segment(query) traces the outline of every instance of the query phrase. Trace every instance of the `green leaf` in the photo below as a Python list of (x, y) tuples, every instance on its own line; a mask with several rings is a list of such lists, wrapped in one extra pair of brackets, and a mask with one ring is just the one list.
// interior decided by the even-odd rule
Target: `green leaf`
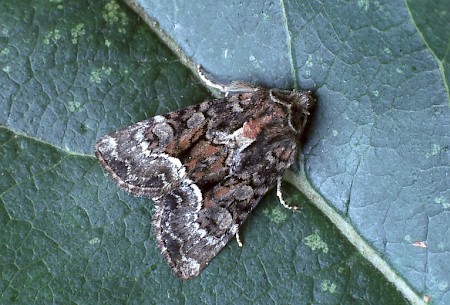
[[(298, 177), (291, 179), (332, 221), (369, 261), (373, 263), (412, 303), (429, 295), (435, 304), (450, 304), (450, 265), (443, 262), (450, 261), (450, 241), (448, 237), (450, 198), (449, 162), (450, 158), (448, 68), (449, 44), (448, 1), (375, 1), (283, 1), (279, 3), (250, 4), (238, 1), (222, 4), (182, 2), (172, 3), (143, 0), (131, 2), (146, 20), (154, 19), (161, 29), (176, 41), (188, 56), (192, 56), (214, 75), (218, 75), (226, 80), (246, 80), (270, 86), (290, 86), (316, 89), (318, 104), (308, 140), (304, 148), (304, 171), (311, 184)], [(417, 247), (417, 242), (423, 242), (428, 248)], [(191, 23), (196, 16), (204, 16)]]
[[(5, 1), (0, 4), (0, 211), (0, 303), (153, 304), (232, 304), (407, 304), (430, 294), (435, 305), (449, 303), (449, 240), (447, 235), (449, 200), (449, 100), (445, 78), (439, 67), (448, 63), (434, 48), (434, 43), (423, 41), (415, 15), (403, 2), (349, 2), (317, 1), (264, 3), (228, 2), (185, 2), (147, 1), (131, 3), (153, 31), (123, 4), (112, 1)], [(318, 105), (304, 150), (305, 170), (313, 188), (299, 178), (299, 169), (291, 180), (309, 197), (310, 203), (296, 190), (285, 184), (283, 192), (287, 201), (302, 206), (301, 214), (283, 210), (271, 191), (242, 229), (243, 249), (231, 242), (197, 279), (182, 282), (173, 275), (157, 250), (152, 230), (153, 202), (125, 194), (105, 175), (92, 154), (94, 144), (100, 136), (148, 117), (205, 100), (210, 96), (183, 62), (192, 69), (198, 62), (219, 81), (243, 80), (275, 87), (304, 87), (317, 89)], [(413, 241), (424, 241), (429, 248), (413, 247)]]
[(413, 23), (416, 25), (419, 35), (421, 35), (427, 47), (436, 60), (439, 65), (439, 68), (446, 83), (447, 91), (450, 83), (450, 50), (449, 35), (450, 31), (449, 12), (449, 1), (447, 0), (428, 1), (424, 0), (408, 0), (407, 5), (413, 19)]

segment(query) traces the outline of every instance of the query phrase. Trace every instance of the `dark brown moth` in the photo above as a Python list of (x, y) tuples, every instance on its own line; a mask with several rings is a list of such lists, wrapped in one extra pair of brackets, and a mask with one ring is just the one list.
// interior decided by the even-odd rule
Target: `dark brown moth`
[(230, 86), (215, 85), (205, 79), (207, 83), (227, 93), (226, 97), (209, 101), (148, 119), (102, 137), (95, 146), (95, 153), (101, 164), (121, 187), (135, 195), (150, 197), (156, 204), (154, 226), (157, 244), (172, 270), (183, 280), (197, 276), (229, 241), (238, 233), (239, 228), (267, 191), (281, 181), (282, 175), (294, 162), (299, 146), (299, 140), (315, 101), (312, 91), (283, 90), (254, 87), (241, 83), (234, 83)]

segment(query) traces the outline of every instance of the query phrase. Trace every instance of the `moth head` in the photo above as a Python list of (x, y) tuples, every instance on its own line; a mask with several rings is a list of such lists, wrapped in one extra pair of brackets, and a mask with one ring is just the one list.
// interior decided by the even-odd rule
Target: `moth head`
[(293, 90), (271, 90), (270, 93), (271, 99), (275, 102), (282, 104), (288, 108), (288, 123), (295, 133), (301, 134), (305, 127), (308, 119), (315, 105), (316, 99), (314, 96), (313, 92), (309, 90), (305, 91), (299, 91), (295, 89)]

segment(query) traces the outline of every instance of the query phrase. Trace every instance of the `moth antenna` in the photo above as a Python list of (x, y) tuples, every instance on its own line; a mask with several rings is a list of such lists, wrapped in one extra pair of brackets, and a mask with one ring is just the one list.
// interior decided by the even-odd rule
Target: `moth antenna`
[(242, 82), (238, 82), (234, 81), (227, 85), (216, 83), (207, 77), (204, 70), (201, 65), (198, 65), (197, 68), (198, 74), (201, 80), (208, 86), (216, 89), (223, 93), (227, 96), (231, 93), (243, 93), (254, 92), (258, 90), (260, 89), (248, 83)]

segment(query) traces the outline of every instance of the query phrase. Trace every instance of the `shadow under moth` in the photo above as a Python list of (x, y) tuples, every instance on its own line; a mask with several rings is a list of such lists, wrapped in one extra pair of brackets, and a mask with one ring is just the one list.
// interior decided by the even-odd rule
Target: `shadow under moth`
[(311, 91), (269, 89), (236, 82), (226, 86), (214, 84), (205, 77), (199, 67), (199, 75), (207, 85), (217, 88), (226, 93), (225, 97), (208, 101), (162, 115), (158, 115), (100, 138), (95, 147), (95, 153), (100, 163), (118, 184), (122, 188), (135, 195), (149, 197), (156, 203), (156, 210), (153, 220), (157, 243), (164, 257), (174, 272), (183, 280), (197, 276), (235, 235), (240, 245), (238, 230), (266, 192), (277, 184), (281, 204), (288, 207), (281, 198), (280, 184), (282, 175), (294, 162), (299, 146), (299, 141), (315, 101)]

